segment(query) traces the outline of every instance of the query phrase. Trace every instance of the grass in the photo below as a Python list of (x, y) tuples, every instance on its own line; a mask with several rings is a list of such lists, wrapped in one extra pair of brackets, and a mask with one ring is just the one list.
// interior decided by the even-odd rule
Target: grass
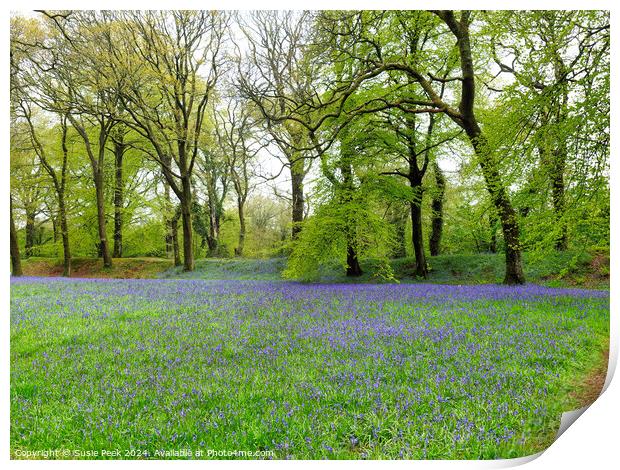
[(286, 265), (286, 260), (282, 258), (260, 259), (227, 259), (216, 258), (212, 259), (201, 259), (196, 261), (194, 272), (184, 272), (182, 267), (172, 267), (157, 276), (163, 278), (192, 279), (215, 280), (281, 280), (280, 274)]
[[(609, 251), (578, 251), (552, 252), (543, 254), (535, 253), (523, 253), (524, 273), (528, 282), (557, 287), (577, 286), (591, 288), (609, 288)], [(445, 255), (429, 258), (428, 262), (430, 270), (428, 282), (438, 283), (481, 284), (502, 282), (505, 272), (504, 254), (471, 254), (469, 255)], [(411, 278), (412, 269), (414, 265), (414, 258), (404, 258), (393, 261), (393, 268), (398, 278), (406, 280)]]
[[(562, 412), (577, 405), (570, 391), (598, 364), (609, 339), (609, 300), (607, 292), (526, 287), (485, 286), (305, 284), (261, 281), (152, 280), (84, 280), (27, 278), (11, 281), (11, 455), (16, 458), (38, 450), (69, 449), (72, 457), (90, 458), (94, 450), (121, 451), (120, 458), (175, 457), (164, 453), (185, 449), (262, 451), (261, 458), (369, 458), (456, 459), (516, 457), (540, 451), (552, 441)], [(224, 262), (216, 269), (231, 270)], [(250, 263), (243, 272), (253, 275)]]

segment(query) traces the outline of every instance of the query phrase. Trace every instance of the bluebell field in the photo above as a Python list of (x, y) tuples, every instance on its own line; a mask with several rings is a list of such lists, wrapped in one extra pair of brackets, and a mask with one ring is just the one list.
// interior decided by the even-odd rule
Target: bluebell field
[(518, 457), (540, 451), (552, 441), (562, 411), (572, 406), (570, 391), (599, 358), (609, 336), (609, 293), (604, 291), (487, 285), (465, 286), (421, 284), (309, 284), (256, 281), (40, 279), (26, 278), (11, 280), (11, 450), (61, 449), (135, 449), (146, 459), (161, 451), (180, 449), (226, 449), (271, 450), (273, 458), (382, 458), (433, 459)]

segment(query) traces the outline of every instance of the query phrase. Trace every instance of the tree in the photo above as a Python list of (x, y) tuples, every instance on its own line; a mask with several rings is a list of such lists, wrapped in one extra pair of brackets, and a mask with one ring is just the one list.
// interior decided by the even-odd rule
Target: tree
[(211, 256), (218, 256), (219, 252), (219, 246), (221, 225), (224, 214), (224, 204), (229, 192), (231, 175), (229, 167), (227, 154), (229, 150), (219, 137), (217, 123), (208, 137), (203, 140), (199, 156), (197, 174), (205, 191), (205, 197), (204, 210), (201, 206), (199, 210), (205, 220), (203, 226), (204, 239), (208, 245), (208, 251)]
[[(123, 12), (118, 19), (123, 21), (122, 30), (115, 23), (108, 23), (106, 39), (107, 54), (117, 83), (121, 83), (120, 98), (129, 117), (125, 123), (150, 142), (153, 150), (148, 155), (159, 163), (167, 183), (179, 200), (183, 231), (183, 269), (191, 272), (194, 268), (192, 214), (192, 177), (199, 148), (207, 105), (216, 84), (223, 62), (221, 49), (229, 17), (223, 12), (203, 11), (141, 12)], [(201, 76), (206, 69), (207, 77)]]
[(387, 201), (386, 217), (391, 226), (394, 228), (395, 239), (394, 240), (394, 248), (391, 254), (391, 258), (395, 259), (404, 257), (408, 254), (406, 249), (407, 245), (406, 239), (407, 235), (406, 231), (410, 213), (410, 207), (408, 207), (400, 201)]
[(115, 123), (115, 115), (118, 103), (118, 93), (108, 82), (101, 80), (99, 52), (96, 48), (100, 37), (99, 32), (81, 15), (42, 12), (47, 22), (46, 38), (33, 49), (29, 57), (28, 73), (24, 79), (30, 88), (36, 90), (38, 99), (37, 104), (43, 109), (60, 115), (67, 119), (83, 139), (86, 153), (90, 162), (96, 198), (99, 241), (99, 248), (105, 267), (112, 267), (112, 262), (107, 237), (104, 192), (104, 164), (107, 140)]
[[(539, 176), (533, 175), (535, 192), (540, 192), (540, 185), (550, 186), (550, 195), (555, 221), (553, 229), (547, 232), (554, 238), (553, 243), (557, 250), (564, 251), (568, 246), (568, 218), (566, 211), (567, 165), (589, 152), (583, 152), (586, 140), (583, 136), (593, 134), (593, 129), (584, 130), (597, 120), (589, 116), (589, 109), (607, 107), (608, 101), (594, 90), (606, 87), (609, 65), (606, 60), (609, 50), (609, 18), (607, 12), (549, 11), (497, 12), (487, 14), (492, 54), (501, 74), (507, 75), (513, 80), (501, 90), (501, 99), (510, 102), (517, 100), (520, 104), (512, 109), (511, 114), (529, 113), (531, 129), (530, 145), (537, 150)], [(583, 107), (592, 97), (594, 102)], [(527, 141), (522, 143), (523, 148), (529, 145)], [(604, 116), (609, 113), (598, 113)]]
[[(33, 77), (28, 74), (28, 69), (33, 70), (32, 64), (26, 63), (24, 54), (31, 49), (27, 47), (24, 51), (12, 51), (11, 57), (12, 79), (12, 98), (13, 104), (12, 108), (17, 117), (24, 119), (27, 124), (31, 144), (41, 164), (51, 179), (57, 200), (63, 248), (63, 276), (71, 276), (71, 255), (65, 198), (66, 190), (68, 161), (67, 136), (67, 115), (62, 115), (60, 119), (62, 157), (59, 171), (56, 169), (45, 148), (39, 136), (33, 121), (33, 115), (31, 106), (26, 96), (31, 93), (36, 96), (40, 90), (34, 87)], [(28, 225), (33, 223), (34, 217), (27, 207), (27, 236), (26, 251), (32, 246), (31, 235), (32, 229)], [(12, 23), (16, 30), (19, 26), (19, 20)]]
[(183, 264), (181, 260), (178, 238), (178, 221), (180, 217), (180, 209), (177, 205), (175, 209), (170, 197), (170, 187), (164, 178), (163, 184), (164, 188), (164, 198), (162, 211), (164, 215), (164, 225), (166, 228), (166, 233), (165, 240), (166, 248), (165, 250), (167, 255), (172, 254), (175, 266), (180, 266)]
[(367, 208), (359, 204), (359, 194), (362, 189), (356, 186), (353, 164), (353, 154), (355, 149), (351, 141), (346, 139), (346, 135), (339, 142), (334, 168), (330, 168), (323, 154), (321, 168), (323, 173), (332, 185), (333, 191), (332, 199), (329, 204), (334, 204), (342, 208), (341, 213), (342, 220), (340, 229), (344, 235), (346, 255), (346, 275), (350, 277), (362, 276), (363, 272), (358, 257), (360, 241), (358, 237), (359, 224), (358, 213)]
[(125, 139), (128, 129), (124, 124), (120, 123), (113, 128), (110, 137), (113, 145), (114, 163), (115, 172), (114, 173), (114, 234), (113, 257), (118, 258), (122, 257), (123, 223), (123, 216), (124, 194), (125, 183), (123, 175), (123, 160), (128, 147)]
[[(362, 20), (353, 24), (348, 45), (339, 46), (342, 54), (347, 54), (348, 59), (360, 61), (359, 71), (354, 79), (345, 84), (335, 84), (336, 88), (346, 90), (340, 93), (340, 103), (337, 114), (353, 115), (391, 108), (403, 109), (407, 114), (444, 113), (465, 132), (473, 148), (487, 188), (501, 221), (505, 244), (506, 272), (504, 282), (508, 284), (520, 284), (525, 282), (522, 265), (521, 248), (517, 215), (511, 203), (509, 194), (500, 174), (498, 157), (489, 143), (475, 115), (476, 82), (470, 35), (471, 11), (462, 11), (458, 17), (453, 11), (434, 11), (456, 40), (456, 52), (460, 65), (460, 76), (441, 78), (441, 74), (423, 70), (422, 67), (431, 69), (431, 64), (416, 61), (417, 53), (411, 56), (394, 54), (393, 50), (384, 51), (377, 24), (390, 16), (383, 12), (375, 14), (370, 24)], [(346, 107), (347, 101), (364, 83), (382, 74), (396, 72), (404, 74), (421, 89), (427, 99), (401, 99), (390, 96), (372, 96), (361, 106)], [(456, 106), (449, 104), (440, 94), (441, 85), (450, 82), (460, 82), (460, 98)], [(431, 20), (424, 18), (425, 12), (412, 12), (425, 27), (437, 27)], [(369, 45), (365, 54), (359, 54), (354, 45), (361, 42)], [(332, 34), (338, 33), (332, 28)]]
[(56, 196), (58, 205), (58, 214), (60, 222), (60, 231), (62, 239), (63, 251), (63, 276), (69, 277), (71, 274), (71, 254), (68, 225), (67, 220), (66, 195), (68, 160), (67, 135), (67, 120), (66, 116), (62, 116), (60, 125), (61, 129), (61, 141), (62, 157), (59, 171), (55, 168), (45, 148), (38, 135), (33, 122), (31, 109), (28, 104), (22, 101), (20, 105), (22, 116), (28, 124), (32, 144), (41, 164), (45, 169), (51, 179)]
[[(475, 151), (487, 188), (501, 220), (505, 244), (506, 270), (504, 284), (523, 284), (525, 280), (522, 264), (521, 247), (517, 217), (498, 169), (497, 157), (489, 146), (486, 138), (475, 116), (475, 90), (476, 84), (469, 30), (471, 19), (471, 11), (462, 11), (458, 21), (453, 11), (438, 11), (436, 13), (448, 27), (457, 40), (457, 45), (461, 66), (461, 98), (457, 110), (447, 107), (445, 113), (465, 131)], [(426, 81), (420, 76), (420, 83), (426, 90), (429, 97), (435, 105), (448, 106), (436, 94)]]
[(241, 257), (243, 253), (247, 229), (246, 224), (245, 207), (251, 188), (252, 164), (258, 152), (264, 147), (256, 144), (253, 134), (253, 129), (256, 125), (253, 121), (248, 103), (244, 103), (235, 97), (230, 97), (225, 112), (215, 114), (215, 128), (218, 143), (224, 155), (226, 155), (227, 168), (235, 190), (237, 210), (239, 221), (239, 232), (237, 245), (234, 250), (235, 256)]
[(255, 105), (261, 114), (265, 128), (273, 143), (284, 156), (285, 164), (289, 169), (291, 177), (291, 204), (292, 238), (296, 238), (300, 232), (304, 218), (304, 180), (310, 169), (312, 160), (316, 156), (312, 139), (312, 133), (301, 123), (291, 118), (290, 107), (305, 101), (317, 91), (312, 86), (313, 75), (310, 69), (310, 59), (306, 52), (309, 39), (308, 25), (311, 17), (311, 12), (273, 11), (261, 11), (252, 13), (251, 22), (243, 22), (241, 26), (250, 46), (245, 62), (239, 61), (239, 74), (236, 85), (241, 95)]
[[(376, 178), (368, 178), (358, 179), (358, 185), (354, 185), (354, 172), (345, 150), (332, 162), (329, 171), (334, 171), (334, 180), (329, 182), (322, 188), (321, 200), (317, 205), (316, 211), (304, 223), (304, 228), (293, 243), (284, 276), (308, 281), (320, 278), (323, 268), (329, 268), (335, 264), (349, 276), (356, 277), (363, 273), (359, 261), (363, 257), (373, 257), (379, 259), (380, 270), (377, 274), (386, 279), (393, 280), (393, 274), (387, 260), (387, 254), (392, 251), (392, 239), (388, 224), (378, 213), (377, 208), (381, 193), (375, 189), (379, 186)], [(345, 172), (340, 174), (342, 168)]]
[[(394, 175), (406, 179), (412, 191), (410, 203), (409, 202), (412, 224), (412, 243), (416, 263), (415, 270), (416, 276), (428, 278), (428, 270), (424, 246), (422, 216), (422, 201), (424, 192), (423, 181), (431, 162), (437, 179), (437, 174), (441, 175), (441, 171), (433, 155), (433, 150), (442, 144), (454, 138), (454, 133), (437, 139), (435, 127), (436, 117), (430, 114), (426, 123), (416, 119), (415, 114), (392, 112), (392, 116), (388, 115), (386, 128), (395, 134), (395, 138), (389, 139), (388, 142), (393, 149), (399, 149), (399, 139), (403, 149), (395, 159), (403, 159), (406, 165), (405, 169), (398, 168), (381, 172), (385, 175)], [(441, 213), (441, 205), (436, 204), (434, 199), (433, 217)], [(438, 246), (439, 241), (437, 239), (434, 248)], [(437, 237), (437, 232), (432, 235)], [(425, 126), (425, 130), (420, 129)]]

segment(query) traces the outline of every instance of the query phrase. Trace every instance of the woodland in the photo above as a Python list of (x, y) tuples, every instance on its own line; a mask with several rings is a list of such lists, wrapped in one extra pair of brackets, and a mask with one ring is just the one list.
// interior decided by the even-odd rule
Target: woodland
[(361, 276), (369, 259), (378, 278), (393, 279), (389, 260), (408, 257), (414, 278), (426, 279), (434, 257), (444, 254), (502, 253), (505, 260), (504, 284), (525, 284), (523, 255), (609, 248), (609, 190), (609, 12), (598, 11), (411, 11), (39, 11), (12, 14), (10, 29), (11, 219), (10, 223), (12, 275), (20, 276), (22, 260), (34, 257), (63, 259), (63, 275), (70, 276), (74, 257), (99, 258), (107, 269), (121, 258), (163, 258), (189, 272), (201, 258), (285, 258), (284, 278), (314, 280), (324, 265), (336, 264), (348, 278)]

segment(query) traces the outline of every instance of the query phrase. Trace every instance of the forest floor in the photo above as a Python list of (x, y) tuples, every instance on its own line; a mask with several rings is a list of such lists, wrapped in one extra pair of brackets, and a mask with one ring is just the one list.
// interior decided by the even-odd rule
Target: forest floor
[[(72, 277), (81, 278), (125, 278), (129, 279), (142, 278), (154, 278), (172, 266), (171, 260), (160, 258), (117, 258), (113, 260), (113, 267), (109, 269), (104, 268), (102, 260), (97, 258), (72, 258)], [(63, 270), (63, 259), (33, 257), (22, 261), (22, 268), (25, 276), (62, 276)]]
[[(229, 280), (280, 280), (285, 264), (284, 258), (258, 259), (228, 259), (220, 258), (200, 259), (196, 261), (196, 270), (191, 273), (184, 273), (181, 268), (173, 267), (171, 260), (159, 258), (129, 258), (115, 259), (112, 269), (104, 269), (100, 259), (86, 258), (75, 258), (73, 264), (72, 277), (87, 278), (171, 278)], [(560, 253), (556, 252), (544, 255), (524, 253), (524, 268), (528, 282), (553, 287), (576, 287), (609, 289), (609, 252), (602, 250), (584, 252), (569, 251)], [(445, 255), (429, 258), (429, 280), (423, 281), (412, 276), (414, 258), (403, 258), (392, 260), (391, 265), (396, 279), (400, 282), (424, 282), (448, 284), (478, 284), (501, 283), (504, 270), (504, 259), (502, 254), (473, 254), (469, 255)], [(378, 271), (378, 263), (372, 260), (362, 261), (363, 275), (358, 278), (345, 278), (338, 266), (326, 267), (321, 274), (320, 282), (381, 282), (373, 273)], [(62, 276), (62, 260), (45, 258), (31, 258), (23, 261), (23, 268), (25, 276)]]
[[(602, 290), (527, 286), (339, 283), (312, 284), (263, 280), (138, 279), (75, 279), (28, 277), (11, 279), (11, 418), (10, 441), (12, 458), (35, 458), (37, 450), (70, 449), (56, 458), (93, 458), (88, 452), (119, 449), (118, 458), (166, 458), (165, 451), (242, 449), (262, 452), (258, 458), (349, 459), (488, 459), (520, 457), (541, 451), (553, 442), (563, 412), (579, 407), (598, 396), (609, 343), (609, 292)], [(215, 458), (193, 454), (188, 458)]]

